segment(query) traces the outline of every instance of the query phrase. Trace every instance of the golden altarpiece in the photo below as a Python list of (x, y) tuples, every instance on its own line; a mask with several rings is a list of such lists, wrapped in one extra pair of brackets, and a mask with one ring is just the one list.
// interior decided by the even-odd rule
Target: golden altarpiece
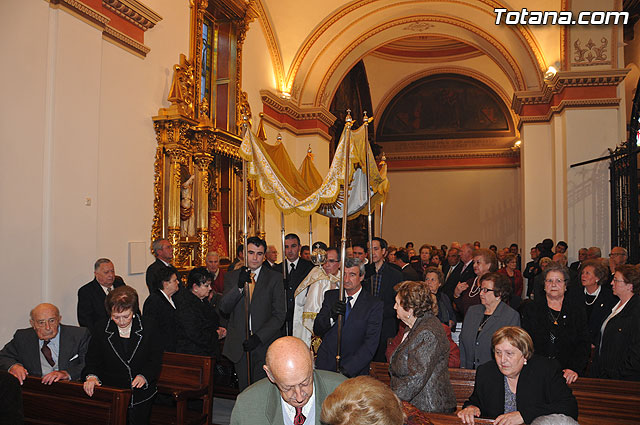
[[(242, 130), (250, 123), (251, 113), (246, 94), (241, 90), (242, 48), (248, 25), (257, 15), (253, 3), (240, 0), (211, 1), (203, 0), (191, 0), (191, 45), (188, 59), (183, 53), (175, 66), (168, 101), (172, 104), (167, 108), (161, 108), (153, 120), (158, 144), (155, 157), (154, 210), (151, 239), (166, 238), (174, 245), (174, 266), (181, 268), (203, 265), (208, 250), (217, 250), (222, 259), (235, 257), (235, 248), (242, 239), (242, 162), (238, 154)], [(250, 186), (249, 193), (249, 235), (264, 236), (264, 202)]]

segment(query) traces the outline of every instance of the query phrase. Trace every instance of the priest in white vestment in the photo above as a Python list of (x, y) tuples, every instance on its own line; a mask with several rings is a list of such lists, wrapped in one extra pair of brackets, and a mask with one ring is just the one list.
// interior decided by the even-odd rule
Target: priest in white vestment
[(295, 293), (295, 303), (293, 323), (293, 336), (301, 339), (315, 351), (319, 345), (320, 341), (314, 342), (312, 347), (313, 328), (314, 320), (321, 308), (325, 292), (330, 289), (338, 289), (340, 263), (339, 254), (336, 248), (328, 248), (326, 251), (326, 262), (321, 266), (314, 267), (300, 284)]

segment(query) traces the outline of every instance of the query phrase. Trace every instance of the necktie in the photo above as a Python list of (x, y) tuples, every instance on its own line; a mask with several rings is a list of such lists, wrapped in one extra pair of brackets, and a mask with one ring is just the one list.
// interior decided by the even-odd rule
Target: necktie
[(107, 294), (109, 294), (113, 289), (113, 287), (108, 287), (107, 290)]
[(302, 413), (302, 407), (296, 407), (296, 412), (293, 423), (295, 425), (303, 425), (306, 419), (306, 418)]
[(252, 298), (252, 295), (255, 289), (255, 273), (251, 273), (250, 275), (251, 281), (248, 285), (249, 289), (249, 299), (251, 302)]
[(453, 270), (455, 266), (450, 266), (446, 276), (445, 278), (445, 282), (447, 281)]
[(347, 299), (346, 306), (346, 310), (344, 319), (346, 323), (346, 319), (347, 320), (352, 308), (351, 305), (351, 301), (353, 298), (352, 296), (348, 296)]
[(290, 272), (291, 275), (295, 270), (295, 264), (293, 263), (291, 263)]
[(55, 363), (53, 359), (51, 350), (48, 346), (49, 341), (44, 340), (41, 350), (41, 351), (49, 364), (52, 368), (55, 364)]

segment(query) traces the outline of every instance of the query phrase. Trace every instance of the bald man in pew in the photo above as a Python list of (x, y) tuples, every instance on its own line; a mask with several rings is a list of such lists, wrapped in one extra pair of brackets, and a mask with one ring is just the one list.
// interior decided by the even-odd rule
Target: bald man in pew
[(85, 358), (90, 338), (90, 332), (86, 328), (61, 324), (61, 316), (58, 308), (54, 304), (44, 303), (36, 306), (30, 313), (30, 328), (16, 330), (13, 338), (0, 352), (0, 370), (8, 371), (12, 375), (22, 384), (27, 375), (41, 377), (44, 385), (63, 380), (79, 380), (85, 364)]

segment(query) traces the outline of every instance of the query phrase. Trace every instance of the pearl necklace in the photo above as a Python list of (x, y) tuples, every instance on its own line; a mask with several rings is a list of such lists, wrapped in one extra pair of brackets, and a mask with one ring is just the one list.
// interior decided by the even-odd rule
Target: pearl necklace
[(122, 337), (126, 337), (130, 336), (132, 325), (133, 324), (129, 324), (127, 327), (123, 328), (118, 327), (118, 331), (120, 336)]
[(585, 297), (585, 304), (588, 306), (590, 306), (594, 304), (598, 297), (601, 289), (601, 286), (598, 285), (598, 287), (594, 293), (593, 294), (589, 294), (586, 288), (584, 290), (585, 295), (592, 296), (595, 298), (590, 302), (587, 301)]
[(475, 296), (479, 294), (481, 289), (481, 286), (479, 285), (476, 286), (477, 280), (478, 282), (478, 277), (476, 277), (473, 282), (471, 287), (469, 291), (469, 296), (470, 298)]

